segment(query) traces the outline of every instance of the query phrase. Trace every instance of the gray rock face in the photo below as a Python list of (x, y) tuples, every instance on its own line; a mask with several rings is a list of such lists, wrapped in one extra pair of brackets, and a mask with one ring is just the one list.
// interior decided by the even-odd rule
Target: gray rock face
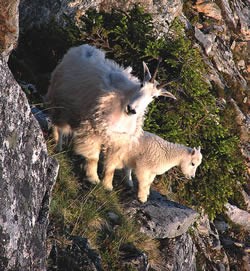
[(65, 271), (74, 270), (79, 271), (77, 270), (92, 271), (103, 271), (100, 257), (97, 252), (90, 248), (90, 246), (86, 238), (75, 236), (77, 237), (71, 236), (68, 241), (69, 244), (66, 249), (61, 248), (59, 245), (55, 244), (52, 248), (49, 259), (48, 271), (56, 270)]
[[(249, 27), (250, 23), (249, 9), (250, 5), (248, 0), (231, 1), (227, 0), (210, 1), (198, 0), (194, 6), (193, 4), (193, 9), (207, 18), (214, 18), (215, 20), (208, 22), (203, 21), (194, 25), (194, 37), (204, 50), (204, 60), (208, 56), (211, 61), (207, 61), (210, 69), (209, 74), (210, 80), (214, 82), (219, 88), (223, 89), (224, 87), (229, 88), (242, 89), (246, 90), (247, 88), (246, 73), (247, 75), (244, 59), (243, 49), (238, 49), (240, 43), (242, 48), (246, 48), (250, 35)], [(239, 56), (237, 61), (235, 56)], [(236, 40), (235, 36), (239, 37)]]
[[(200, 30), (195, 27), (194, 35), (197, 40), (204, 50), (206, 55), (212, 58), (214, 65), (211, 73), (217, 73), (215, 74), (221, 73), (226, 74), (231, 77), (232, 82), (228, 82), (228, 85), (232, 84), (233, 81), (236, 85), (238, 83), (242, 88), (246, 88), (247, 84), (245, 78), (241, 74), (235, 63), (233, 58), (233, 54), (231, 50), (224, 41), (220, 38), (218, 38), (217, 34), (213, 33), (205, 34)], [(217, 83), (218, 79), (217, 80), (210, 78), (213, 81)], [(223, 84), (219, 83), (221, 85)]]
[(140, 230), (151, 237), (160, 239), (167, 238), (173, 238), (181, 235), (187, 231), (190, 226), (194, 223), (198, 215), (195, 211), (189, 208), (168, 200), (164, 197), (158, 193), (152, 191), (149, 199), (146, 203), (142, 204), (135, 200), (127, 204), (126, 208), (126, 212), (140, 223), (141, 227)]
[(167, 33), (171, 24), (175, 18), (181, 14), (182, 12), (183, 5), (183, 1), (179, 0), (170, 0), (172, 1), (166, 0), (159, 0), (157, 1), (152, 1), (152, 5), (148, 11), (153, 15), (153, 20), (156, 27), (155, 28), (156, 33), (157, 32), (158, 36), (161, 36)]
[(146, 11), (151, 12), (154, 16), (154, 21), (157, 26), (157, 30), (159, 33), (168, 31), (169, 26), (176, 16), (177, 17), (181, 13), (183, 4), (181, 0), (162, 0), (154, 1), (150, 0), (142, 1), (135, 0), (123, 1), (101, 0), (96, 1), (64, 0), (55, 1), (51, 0), (20, 0), (20, 23), (21, 29), (25, 28), (25, 31), (30, 28), (44, 24), (46, 24), (52, 20), (55, 20), (59, 25), (64, 26), (70, 21), (75, 23), (77, 25), (80, 23), (79, 18), (84, 15), (89, 8), (93, 8), (98, 10), (109, 11), (114, 8), (114, 9), (127, 10), (131, 8), (136, 4), (139, 4), (144, 7)]
[(40, 26), (48, 23), (52, 20), (56, 21), (56, 22), (62, 26), (66, 26), (69, 19), (74, 21), (76, 23), (78, 17), (84, 15), (86, 10), (90, 8), (97, 8), (102, 1), (95, 1), (65, 0), (61, 0), (57, 1), (51, 0), (20, 0), (20, 8), (19, 6), (20, 14), (20, 27), (22, 31), (25, 27), (25, 31), (35, 26)]
[(225, 212), (229, 219), (234, 223), (240, 226), (246, 231), (250, 232), (250, 213), (237, 207), (237, 206), (232, 205), (229, 203), (225, 204), (226, 210)]
[(154, 261), (151, 265), (151, 270), (158, 271), (163, 271), (161, 270), (168, 271), (193, 271), (197, 270), (196, 267), (196, 258), (197, 250), (194, 244), (190, 235), (186, 233), (176, 238), (170, 239), (167, 238), (160, 241), (160, 245), (161, 249), (160, 252), (161, 262)]
[(197, 224), (192, 234), (192, 239), (197, 249), (196, 260), (197, 258), (197, 270), (203, 270), (228, 271), (230, 270), (228, 257), (223, 248), (220, 239), (219, 234), (215, 226), (211, 223), (206, 215), (201, 217), (197, 220)]
[(175, 245), (175, 257), (173, 261), (173, 267), (174, 265), (173, 271), (186, 271), (184, 270), (195, 271), (196, 269), (196, 254), (197, 250), (194, 244), (190, 235), (186, 233), (179, 237), (175, 239), (174, 243)]
[(127, 244), (120, 247), (121, 258), (120, 265), (122, 268), (122, 270), (132, 270), (143, 271), (147, 271), (149, 267), (148, 259), (147, 254), (137, 249), (132, 245), (131, 244)]
[[(213, 45), (213, 47), (210, 54), (207, 54), (212, 57), (215, 64), (215, 66), (219, 72), (226, 74), (231, 77), (231, 80), (236, 83), (239, 83), (240, 86), (245, 89), (247, 85), (246, 81), (237, 68), (233, 59), (233, 54), (232, 52), (227, 46), (222, 39), (218, 39)], [(232, 84), (228, 82), (229, 85)]]
[(45, 246), (48, 217), (49, 200), (52, 187), (54, 183), (58, 168), (56, 161), (48, 157), (47, 151), (44, 139), (38, 124), (31, 112), (26, 97), (14, 79), (5, 61), (0, 56), (0, 125), (1, 129), (0, 138), (0, 270), (45, 270), (46, 252)]

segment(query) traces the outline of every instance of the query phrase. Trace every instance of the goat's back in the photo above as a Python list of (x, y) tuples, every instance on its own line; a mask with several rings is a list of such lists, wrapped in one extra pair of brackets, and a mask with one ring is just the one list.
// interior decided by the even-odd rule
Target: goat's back
[(93, 113), (93, 109), (95, 106), (99, 97), (107, 92), (112, 91), (129, 92), (137, 90), (139, 85), (138, 80), (113, 61), (106, 59), (104, 52), (89, 45), (83, 45), (81, 46), (72, 48), (66, 53), (61, 62), (52, 73), (51, 81), (46, 98), (46, 100), (51, 108), (51, 114), (53, 123), (59, 125), (67, 123), (74, 127), (78, 126), (82, 118), (88, 119)]

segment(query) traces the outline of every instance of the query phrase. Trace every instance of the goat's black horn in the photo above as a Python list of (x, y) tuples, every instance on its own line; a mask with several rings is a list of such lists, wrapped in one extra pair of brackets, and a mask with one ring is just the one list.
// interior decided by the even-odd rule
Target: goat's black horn
[(156, 76), (158, 72), (160, 63), (161, 63), (162, 59), (160, 56), (158, 59), (157, 66), (153, 75), (150, 80), (151, 83), (155, 83), (154, 82), (156, 78)]
[(157, 84), (157, 89), (159, 89), (163, 88), (168, 85), (170, 85), (170, 84), (175, 82), (175, 83), (179, 82), (179, 79), (176, 79), (171, 81), (163, 83), (162, 83), (158, 85)]
[(173, 81), (165, 83), (164, 83), (157, 85), (157, 89), (159, 89), (163, 88), (171, 83)]

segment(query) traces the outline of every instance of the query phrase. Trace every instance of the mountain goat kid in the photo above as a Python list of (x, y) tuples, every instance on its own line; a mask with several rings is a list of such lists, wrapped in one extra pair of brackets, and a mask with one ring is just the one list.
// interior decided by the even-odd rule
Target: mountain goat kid
[(201, 163), (202, 159), (202, 155), (200, 151), (200, 147), (193, 149), (180, 144), (176, 144), (169, 142), (154, 134), (144, 131), (142, 135), (139, 138), (137, 142), (134, 142), (129, 146), (119, 151), (119, 155), (116, 155), (121, 159), (118, 161), (113, 161), (113, 157), (111, 152), (107, 155), (106, 164), (107, 171), (103, 183), (104, 187), (108, 190), (113, 190), (112, 182), (115, 168), (114, 165), (118, 168), (127, 168), (127, 176), (129, 179), (129, 186), (134, 186), (131, 178), (131, 169), (133, 169), (138, 181), (138, 199), (143, 203), (147, 201), (147, 198), (150, 192), (150, 187), (156, 175), (161, 175), (173, 167), (177, 166), (181, 168), (183, 174), (188, 178), (195, 177), (196, 169)]
[(75, 153), (82, 155), (86, 158), (85, 170), (88, 180), (92, 183), (96, 184), (100, 182), (97, 172), (97, 167), (100, 153), (103, 145), (107, 148), (112, 147), (114, 158), (116, 155), (116, 151), (134, 141), (141, 135), (145, 112), (147, 107), (155, 97), (162, 95), (176, 99), (172, 94), (162, 88), (155, 80), (156, 71), (152, 78), (148, 69), (144, 62), (144, 79), (142, 83), (135, 77), (131, 74), (132, 70), (131, 68), (124, 69), (112, 60), (106, 59), (103, 51), (88, 45), (82, 45), (77, 47), (72, 48), (66, 53), (61, 62), (53, 71), (50, 84), (46, 98), (49, 107), (54, 129), (54, 137), (60, 148), (62, 143), (62, 136), (73, 132), (74, 149)]

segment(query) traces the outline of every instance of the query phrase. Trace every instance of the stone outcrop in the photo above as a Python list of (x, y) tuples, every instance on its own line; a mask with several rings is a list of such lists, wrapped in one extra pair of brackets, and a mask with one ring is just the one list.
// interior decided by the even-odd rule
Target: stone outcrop
[[(247, 68), (244, 61), (246, 57), (246, 53), (243, 53), (246, 47), (250, 32), (249, 27), (250, 23), (249, 18), (249, 2), (244, 0), (236, 1), (221, 0), (215, 1), (211, 1), (197, 0), (193, 6), (194, 11), (199, 14), (203, 15), (203, 21), (194, 24), (194, 35), (197, 41), (201, 46), (204, 51), (204, 58), (209, 57), (208, 63), (210, 67), (210, 79), (220, 88), (236, 88), (246, 90), (247, 86), (246, 76), (247, 72)], [(245, 96), (240, 98), (242, 103), (245, 97)], [(235, 55), (238, 55), (238, 60), (235, 59)], [(240, 49), (238, 49), (238, 44), (241, 44)], [(211, 17), (215, 21), (210, 22)]]
[(227, 203), (225, 207), (226, 207), (226, 211), (225, 212), (226, 214), (232, 222), (242, 227), (245, 231), (249, 231), (250, 233), (250, 213), (237, 207), (237, 206), (232, 205), (228, 203)]
[(20, 24), (21, 30), (26, 30), (35, 26), (40, 26), (48, 23), (52, 20), (56, 22), (61, 26), (65, 26), (73, 22), (76, 26), (81, 24), (80, 18), (85, 15), (86, 11), (91, 8), (108, 12), (114, 9), (127, 10), (131, 8), (136, 4), (139, 4), (145, 8), (145, 10), (153, 14), (155, 23), (159, 32), (166, 31), (168, 30), (169, 26), (176, 16), (180, 15), (182, 8), (182, 1), (180, 0), (169, 1), (165, 0), (155, 1), (150, 0), (142, 1), (138, 0), (120, 1), (106, 0), (90, 1), (68, 0), (56, 1), (44, 0), (20, 0)]
[(58, 166), (57, 162), (48, 156), (45, 141), (38, 123), (32, 114), (25, 95), (14, 79), (3, 57), (0, 57), (0, 124), (1, 128), (0, 139), (0, 270), (46, 270), (46, 247), (45, 247), (49, 205), (51, 195), (51, 191), (57, 174)]
[(221, 20), (222, 18), (221, 10), (215, 2), (211, 1), (198, 0), (194, 6), (195, 9), (200, 13), (202, 13), (209, 17), (214, 19), (217, 20)]
[(166, 271), (187, 271), (185, 270), (193, 271), (197, 271), (196, 264), (197, 266), (196, 260), (197, 250), (195, 245), (190, 234), (186, 233), (178, 237), (171, 239), (166, 238), (160, 241), (161, 247), (160, 253), (161, 259), (161, 263), (153, 263), (151, 267), (152, 270), (159, 271), (165, 270)]
[(18, 10), (19, 0), (11, 0), (6, 2), (5, 0), (0, 0), (0, 52), (5, 60), (7, 60), (10, 52), (11, 52), (14, 47), (15, 47), (19, 31), (18, 22), (19, 17), (18, 16)]
[(140, 231), (148, 235), (153, 238), (161, 239), (168, 238), (174, 238), (181, 235), (185, 233), (188, 229), (195, 221), (197, 219), (198, 213), (189, 208), (174, 202), (167, 200), (165, 197), (154, 191), (152, 191), (150, 197), (148, 201), (142, 205), (136, 200), (129, 202), (126, 206), (126, 212), (134, 219), (139, 222), (140, 226)]
[(65, 248), (61, 248), (60, 245), (54, 244), (51, 250), (48, 262), (49, 264), (48, 271), (58, 270), (63, 271), (75, 270), (94, 271), (103, 271), (101, 263), (101, 259), (97, 252), (91, 249), (87, 239), (81, 237), (73, 236), (68, 241), (69, 245)]

